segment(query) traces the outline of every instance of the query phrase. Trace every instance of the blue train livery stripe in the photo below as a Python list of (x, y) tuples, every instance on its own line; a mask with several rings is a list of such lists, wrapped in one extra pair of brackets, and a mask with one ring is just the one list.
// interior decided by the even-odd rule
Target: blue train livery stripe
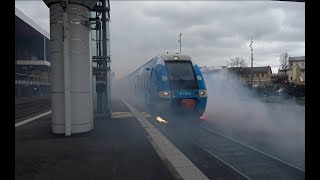
[(202, 98), (204, 99), (199, 99), (199, 101), (197, 105), (199, 110), (201, 110), (201, 112), (204, 112), (206, 108), (207, 102), (207, 98)]
[(164, 81), (162, 79), (163, 76), (168, 76), (167, 70), (165, 66), (166, 65), (158, 64), (157, 64), (155, 68), (156, 69), (157, 77), (157, 87), (159, 88), (158, 91), (168, 90), (170, 89), (168, 80)]
[(200, 69), (197, 64), (195, 66), (194, 64), (194, 69), (197, 79), (199, 89), (206, 90), (206, 88), (205, 84), (204, 79), (200, 70)]

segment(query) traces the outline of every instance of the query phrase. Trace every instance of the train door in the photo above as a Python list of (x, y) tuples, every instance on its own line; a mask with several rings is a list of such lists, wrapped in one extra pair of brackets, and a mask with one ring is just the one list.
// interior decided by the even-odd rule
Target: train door
[(156, 85), (157, 87), (156, 82), (157, 84), (156, 79), (156, 73), (154, 68), (152, 68), (150, 74), (150, 78), (149, 83), (150, 81), (149, 95), (149, 99), (152, 103), (153, 102), (156, 96)]

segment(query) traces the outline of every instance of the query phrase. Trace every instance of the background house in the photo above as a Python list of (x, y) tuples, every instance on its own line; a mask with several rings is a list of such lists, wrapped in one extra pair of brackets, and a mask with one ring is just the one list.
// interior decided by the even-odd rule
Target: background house
[(305, 83), (304, 78), (305, 80), (305, 68), (300, 68), (299, 65), (296, 69), (296, 74), (295, 81), (294, 83), (298, 85), (304, 85)]
[(279, 67), (278, 72), (278, 74), (281, 75), (286, 75), (286, 70), (284, 69), (280, 69)]
[[(268, 85), (272, 83), (271, 79), (272, 77), (272, 71), (270, 66), (265, 66), (263, 67), (254, 67), (252, 68), (253, 74), (253, 78), (252, 82), (254, 87), (260, 86), (264, 86)], [(232, 68), (228, 68), (228, 75), (231, 76), (235, 76), (240, 77), (239, 81), (240, 81), (244, 84), (251, 84), (251, 67), (230, 67)]]
[[(223, 76), (225, 80), (233, 81), (237, 83), (237, 84), (241, 84), (245, 85), (247, 84), (251, 84), (251, 67), (231, 67), (229, 68), (225, 66), (221, 66), (223, 67), (200, 67), (200, 69), (204, 75), (216, 74), (219, 73)], [(272, 71), (270, 66), (266, 66), (262, 67), (253, 67), (253, 84), (255, 87), (260, 86), (264, 86), (268, 85), (272, 83)]]
[(305, 77), (304, 73), (305, 67), (305, 56), (300, 56), (298, 57), (289, 57), (289, 68), (287, 73), (288, 75), (288, 81), (294, 83), (301, 83), (305, 81)]

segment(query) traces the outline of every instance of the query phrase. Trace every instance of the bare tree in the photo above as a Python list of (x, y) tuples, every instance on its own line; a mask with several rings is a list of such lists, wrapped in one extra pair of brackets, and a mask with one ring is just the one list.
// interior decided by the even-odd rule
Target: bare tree
[(287, 72), (287, 71), (289, 67), (289, 55), (286, 51), (284, 52), (280, 55), (280, 60), (281, 70), (284, 70), (286, 76)]
[(233, 68), (233, 72), (237, 74), (239, 79), (239, 83), (240, 83), (240, 79), (244, 78), (246, 79), (248, 75), (247, 68), (246, 70), (247, 65), (246, 60), (242, 57), (239, 56), (237, 57), (230, 58), (230, 61), (228, 65)]
[(230, 67), (247, 67), (247, 64), (244, 58), (239, 56), (237, 57), (230, 58), (230, 64), (229, 62)]

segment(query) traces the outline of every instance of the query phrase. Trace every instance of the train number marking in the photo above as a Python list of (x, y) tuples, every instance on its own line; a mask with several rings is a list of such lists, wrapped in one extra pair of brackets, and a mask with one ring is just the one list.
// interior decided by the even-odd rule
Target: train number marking
[(186, 95), (187, 96), (191, 95), (191, 92), (179, 92), (180, 97), (181, 96)]

